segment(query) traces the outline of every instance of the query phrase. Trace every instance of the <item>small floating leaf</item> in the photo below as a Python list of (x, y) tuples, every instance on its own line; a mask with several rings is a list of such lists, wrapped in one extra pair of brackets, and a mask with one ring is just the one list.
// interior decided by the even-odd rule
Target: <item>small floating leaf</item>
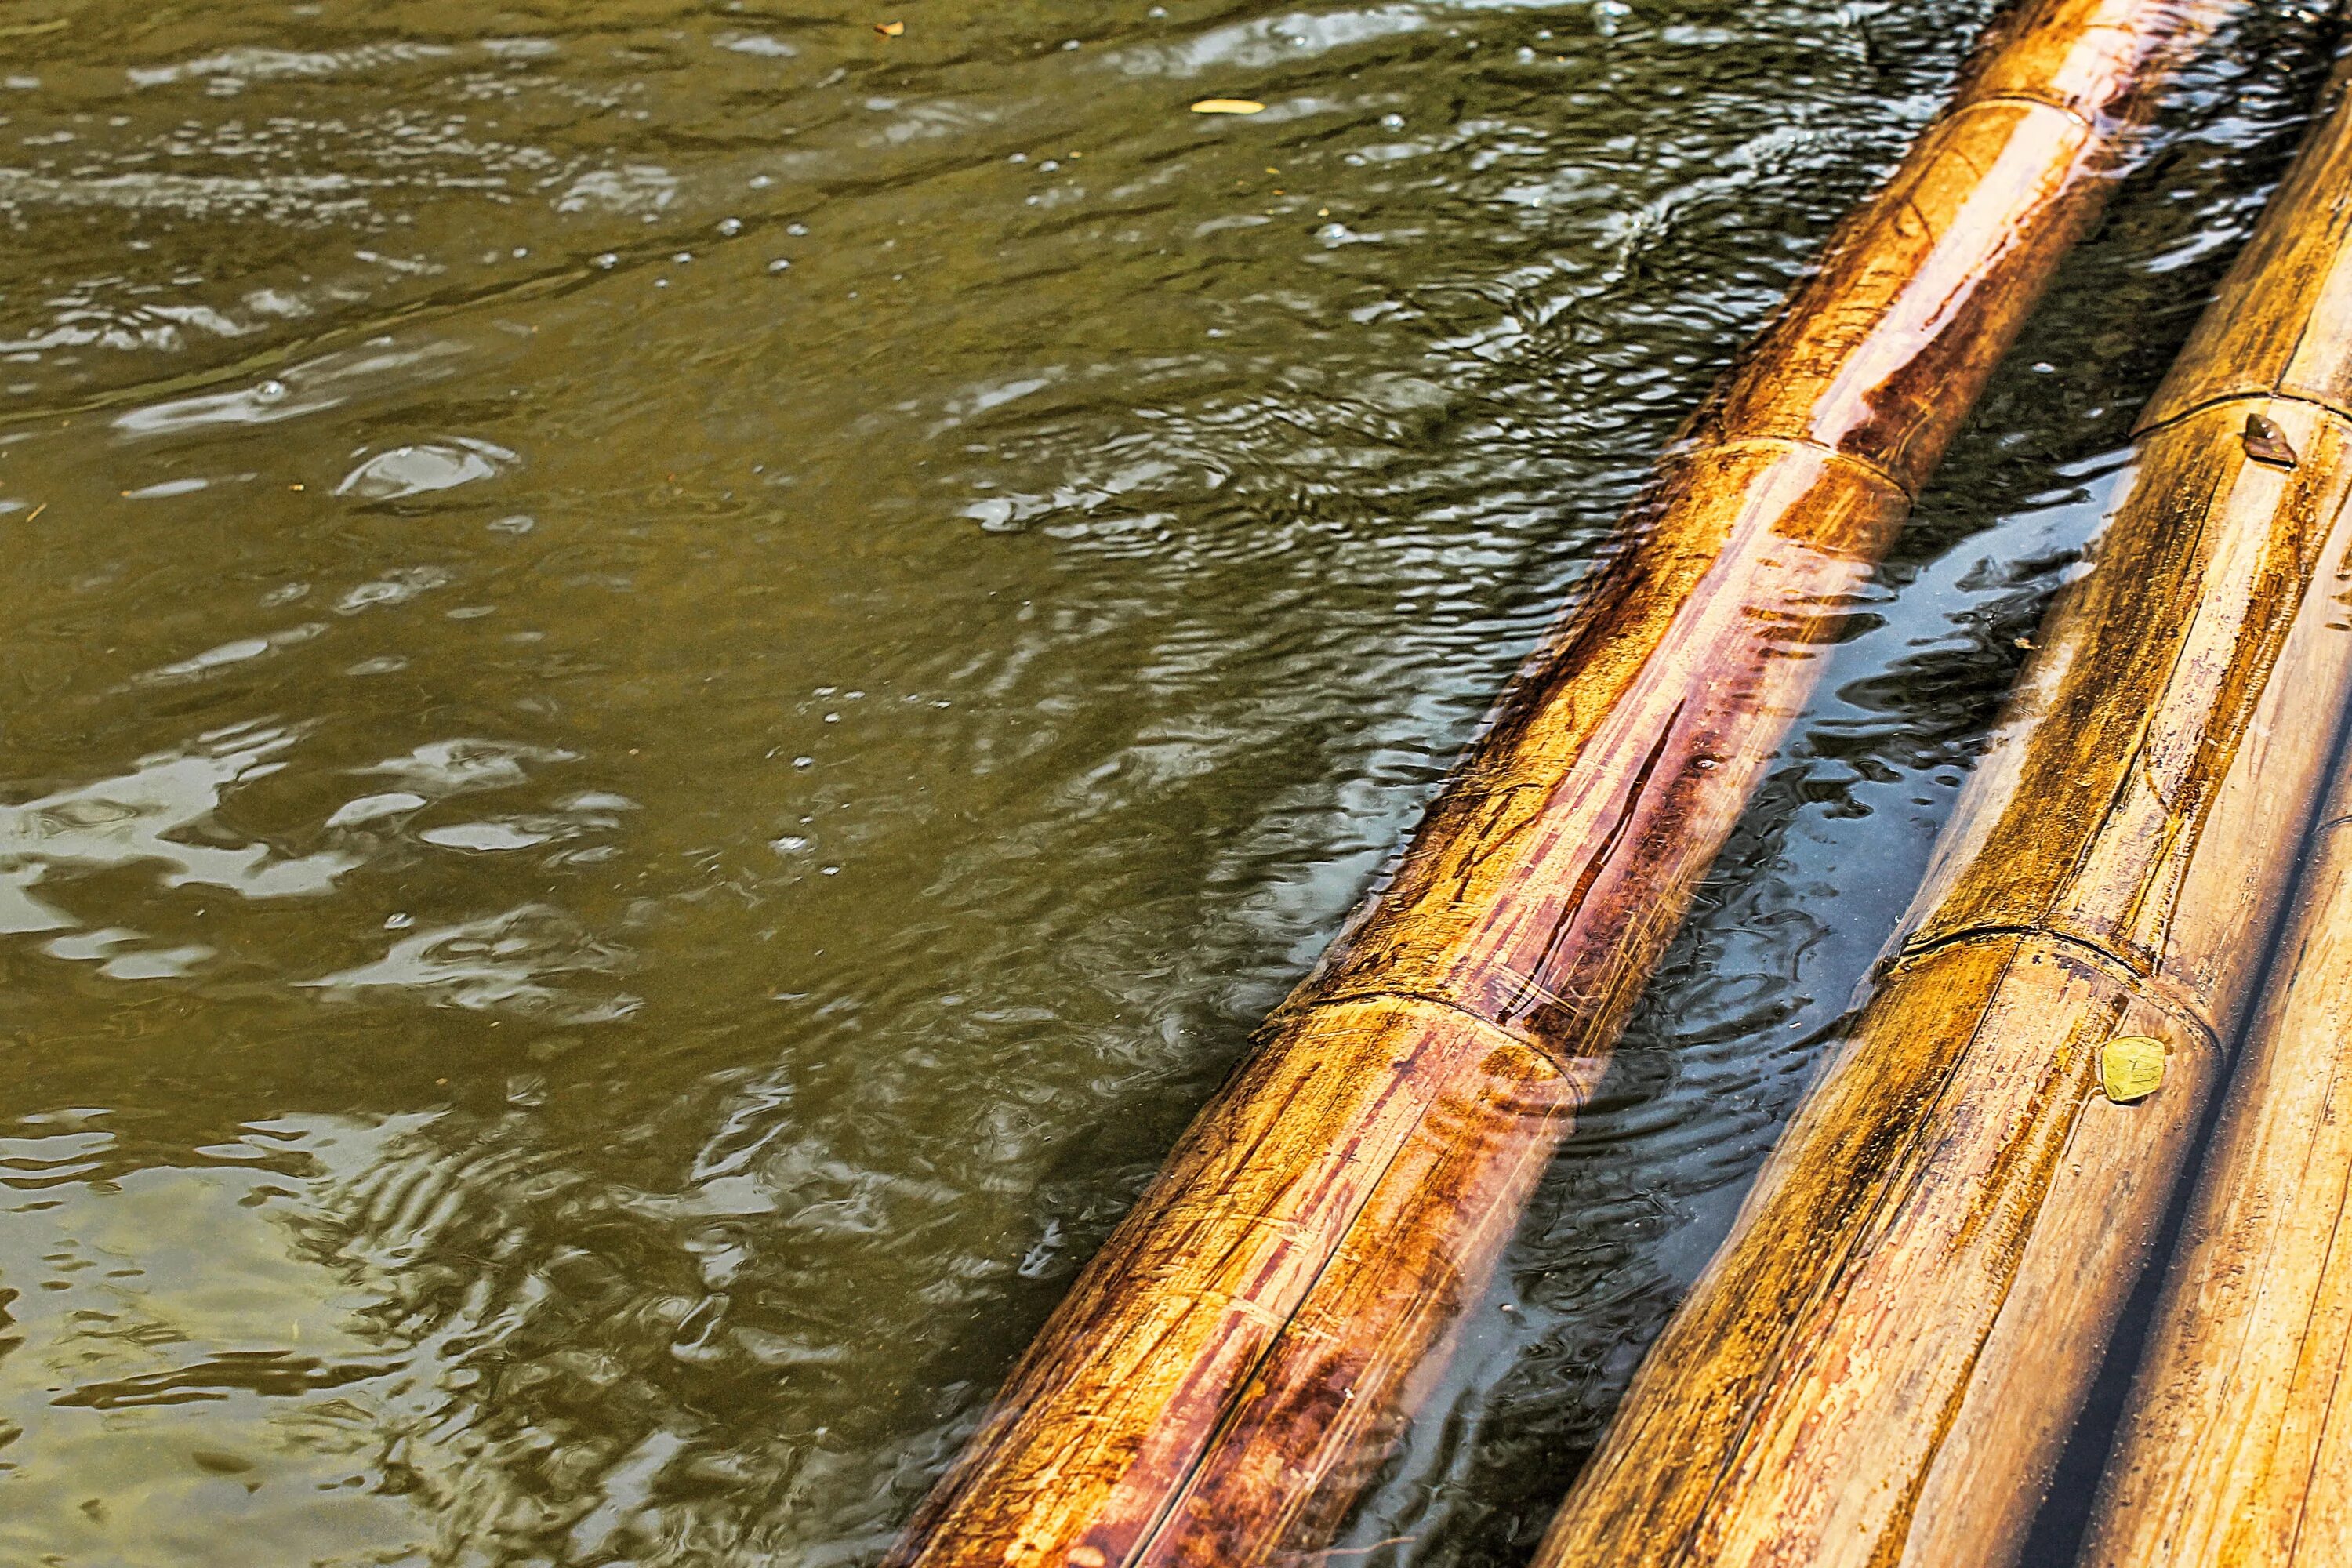
[(2100, 1060), (2103, 1090), (2110, 1102), (2129, 1104), (2154, 1093), (2162, 1082), (2165, 1062), (2165, 1047), (2161, 1041), (2147, 1037), (2125, 1037), (2109, 1041), (2103, 1047)]
[(903, 21), (892, 21), (874, 24), (874, 29), (877, 33), (888, 37), (898, 37), (905, 33), (905, 25)]
[(1190, 107), (1192, 113), (1209, 115), (1252, 115), (1261, 112), (1266, 107), (1263, 102), (1241, 99), (1213, 98), (1195, 101)]
[(2299, 458), (2282, 429), (2275, 422), (2258, 413), (2250, 413), (2242, 437), (2246, 456), (2259, 462), (2291, 468), (2298, 465)]

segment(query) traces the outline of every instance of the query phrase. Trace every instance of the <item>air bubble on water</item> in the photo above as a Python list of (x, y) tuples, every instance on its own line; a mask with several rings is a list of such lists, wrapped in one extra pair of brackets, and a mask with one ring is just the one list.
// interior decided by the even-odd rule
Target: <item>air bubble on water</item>
[(616, 253), (607, 252), (595, 256), (592, 264), (600, 269), (610, 270), (618, 265), (620, 258)]
[(280, 402), (289, 395), (289, 388), (280, 381), (268, 378), (254, 388), (252, 395), (254, 401), (267, 405)]
[(732, 237), (740, 233), (744, 226), (740, 218), (730, 216), (720, 221), (717, 226), (719, 234), (728, 237)]

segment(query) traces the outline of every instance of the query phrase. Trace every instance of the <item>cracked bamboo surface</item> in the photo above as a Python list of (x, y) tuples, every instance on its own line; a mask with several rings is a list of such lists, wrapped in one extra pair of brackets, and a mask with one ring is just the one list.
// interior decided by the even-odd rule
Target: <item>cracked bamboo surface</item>
[[(1773, 1154), (1723, 1248), (1657, 1343), (1538, 1554), (1540, 1565), (1795, 1564), (1982, 1568), (2012, 1561), (2138, 1271), (2245, 1013), (2332, 761), (2352, 679), (2343, 519), (2352, 470), (2352, 117), (2336, 110), (2315, 132), (2140, 426), (2137, 468), (2095, 546), (2092, 570), (2063, 595), (1852, 1036)], [(2104, 1540), (2146, 1542), (2163, 1496), (2214, 1523), (2239, 1435), (2275, 1415), (2242, 1407), (2209, 1429), (2221, 1392), (2200, 1384), (2238, 1329), (2209, 1321), (2174, 1342), (2182, 1387), (2142, 1397), (2140, 1467), (2110, 1502)], [(2165, 1042), (2167, 1078), (2153, 1097), (2123, 1106), (2099, 1097), (2099, 1047), (2130, 1034)], [(2203, 1264), (2231, 1291), (2245, 1286), (2241, 1215), (2211, 1233)], [(2169, 1558), (2135, 1546), (2097, 1559), (2116, 1563), (2272, 1562), (2197, 1550)], [(2337, 931), (2335, 986), (2350, 972)]]
[(2352, 1342), (2352, 770), (2339, 778), (2281, 963), (2250, 1031), (2220, 1136), (2205, 1170), (2096, 1504), (2083, 1563), (2099, 1568), (2320, 1568), (2352, 1562), (2352, 1391), (2342, 1375)]
[[(2094, 1511), (2084, 1563), (2115, 1568), (2314, 1568), (2352, 1562), (2352, 1389), (2343, 1374), (2352, 1346), (2352, 769), (2340, 765), (2287, 934), (2267, 981), (2151, 1331)], [(2341, 347), (2352, 305), (2352, 255), (2337, 252), (2318, 288), (2336, 321), (2284, 349), (2294, 319), (2272, 317), (2252, 298), (2240, 310), (2243, 331), (2270, 334), (2293, 363), (2283, 384), (2339, 421), (2352, 416), (2352, 382)], [(2330, 209), (2339, 239), (2352, 202), (2352, 115), (2339, 110), (2295, 197), (2314, 213)], [(2273, 235), (2264, 270), (2277, 287), (2318, 258), (2294, 254), (2314, 240)], [(2352, 637), (2342, 572), (2331, 585), (2338, 637)], [(2200, 395), (2230, 395), (2235, 367), (2218, 364)]]
[(1954, 99), (1884, 187), (1835, 231), (1820, 268), (1685, 430), (1625, 523), (1624, 547), (1523, 668), (1381, 891), (1267, 1026), (1256, 1050), (1187, 1131), (1154, 1185), (1082, 1274), (890, 1557), (899, 1568), (1250, 1564), (1315, 1548), (1351, 1498), (1459, 1309), (1480, 1289), (1546, 1162), (1598, 1079), (1622, 1019), (1819, 673), (1820, 652), (2042, 289), (2112, 184), (2133, 111), (2176, 48), (2242, 0), (2028, 0), (1996, 26)]

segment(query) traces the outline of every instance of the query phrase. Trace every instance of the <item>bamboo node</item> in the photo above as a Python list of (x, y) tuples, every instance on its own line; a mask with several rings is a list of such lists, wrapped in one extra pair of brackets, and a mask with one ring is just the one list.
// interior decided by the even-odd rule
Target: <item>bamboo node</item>
[(2154, 1093), (2163, 1081), (2166, 1050), (2162, 1041), (2140, 1035), (2112, 1039), (2102, 1047), (2100, 1063), (2103, 1092), (2112, 1103), (2131, 1104)]

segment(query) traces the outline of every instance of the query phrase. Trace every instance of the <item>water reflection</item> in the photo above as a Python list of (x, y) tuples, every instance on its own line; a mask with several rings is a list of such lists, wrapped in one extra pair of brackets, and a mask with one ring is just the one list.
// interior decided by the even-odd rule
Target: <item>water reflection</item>
[(324, 892), (356, 861), (331, 851), (296, 857), (277, 855), (266, 843), (195, 843), (189, 830), (210, 823), (228, 787), (273, 773), (287, 765), (280, 757), (299, 738), (285, 728), (247, 724), (206, 735), (197, 748), (145, 757), (128, 773), (47, 795), (14, 807), (0, 807), (0, 932), (30, 932), (70, 928), (77, 921), (30, 890), (55, 873), (69, 874), (140, 866), (152, 867), (163, 887), (206, 885), (258, 900)]
[[(0, 534), (12, 565), (0, 709), (0, 1557), (96, 1563), (858, 1563), (877, 1554), (1023, 1341), (1386, 855), (1503, 674), (1588, 565), (1648, 455), (1937, 100), (1984, 5), (1633, 4), (917, 7), (891, 39), (863, 12), (614, 1), (485, 14), (436, 0), (164, 9), (81, 0), (0, 23)], [(2116, 207), (1885, 574), (1824, 696), (1732, 851), (1443, 1397), (1350, 1536), (1356, 1561), (1516, 1561), (1796, 1093), (1941, 817), (2036, 615), (2094, 517), (2123, 428), (2260, 197), (2311, 85), (2308, 25), (2279, 12), (2196, 78), (2153, 172)], [(1183, 106), (1213, 91), (1264, 100), (1265, 114), (1211, 122)]]
[[(548, 984), (556, 975), (610, 973), (625, 967), (625, 952), (590, 936), (555, 909), (528, 904), (498, 916), (401, 935), (377, 961), (297, 984), (347, 1000), (371, 988), (403, 988), (423, 999), (470, 1009), (508, 1009), (538, 1018), (580, 1025), (609, 1021), (635, 1012), (641, 999), (623, 994), (596, 997), (579, 994)], [(485, 825), (429, 831), (421, 836), (428, 842), (476, 849), (520, 848), (545, 842), (551, 836)], [(397, 914), (391, 919), (396, 930), (411, 923)]]

